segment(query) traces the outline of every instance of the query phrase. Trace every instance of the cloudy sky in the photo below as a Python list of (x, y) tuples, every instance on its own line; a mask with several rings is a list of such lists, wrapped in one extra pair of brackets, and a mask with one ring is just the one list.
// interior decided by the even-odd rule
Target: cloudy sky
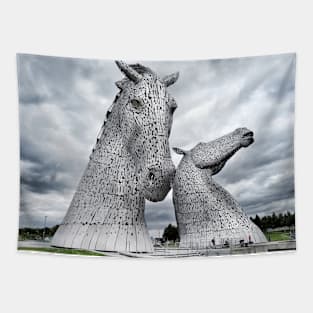
[[(176, 71), (180, 72), (179, 80), (168, 89), (179, 105), (175, 113), (169, 146), (189, 149), (199, 142), (213, 140), (239, 127), (247, 127), (255, 132), (255, 143), (246, 149), (242, 149), (230, 159), (222, 171), (215, 176), (216, 180), (231, 192), (249, 216), (294, 211), (294, 175), (293, 152), (294, 98), (295, 54), (284, 54), (271, 56), (199, 61), (141, 62), (163, 76)], [(44, 216), (47, 216), (47, 225), (51, 226), (61, 222), (67, 210), (78, 182), (88, 162), (89, 157), (106, 112), (118, 91), (114, 82), (121, 79), (122, 75), (113, 61), (64, 58), (28, 55), (17, 55), (20, 114), (21, 200), (20, 211), (20, 227), (43, 227)], [(146, 219), (151, 234), (158, 234), (170, 223), (176, 224), (171, 191), (164, 201), (157, 203), (146, 202)], [(171, 152), (176, 166), (182, 157)]]

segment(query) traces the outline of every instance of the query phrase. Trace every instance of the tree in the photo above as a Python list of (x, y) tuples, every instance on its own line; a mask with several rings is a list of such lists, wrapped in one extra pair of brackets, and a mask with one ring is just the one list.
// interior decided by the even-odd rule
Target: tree
[(47, 228), (28, 228), (30, 227), (24, 228), (20, 228), (19, 231), (19, 240), (41, 240), (44, 232), (46, 237), (53, 237), (59, 225), (56, 225), (50, 228), (46, 227)]
[(253, 220), (253, 218), (250, 219), (259, 227), (262, 228), (262, 223), (260, 218), (257, 214), (256, 216)]
[(271, 228), (275, 228), (278, 227), (278, 219), (275, 213), (276, 212), (272, 213), (271, 220)]
[(279, 213), (278, 217), (277, 226), (280, 227), (285, 226), (284, 221), (284, 217), (282, 213)]
[(251, 216), (251, 219), (256, 225), (260, 227), (262, 231), (266, 231), (269, 228), (274, 228), (287, 226), (290, 227), (295, 225), (295, 213), (290, 213), (289, 210), (286, 214), (279, 213), (278, 217), (274, 212), (272, 215), (264, 216), (261, 219), (257, 214), (254, 219)]
[(173, 224), (170, 224), (164, 229), (163, 236), (162, 236), (165, 241), (174, 241), (174, 242), (179, 239), (179, 236), (177, 227), (172, 225)]

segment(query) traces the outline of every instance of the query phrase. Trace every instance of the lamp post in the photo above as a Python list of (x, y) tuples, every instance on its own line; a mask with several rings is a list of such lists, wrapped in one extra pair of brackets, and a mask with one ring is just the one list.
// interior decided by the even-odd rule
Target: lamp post
[(45, 230), (46, 226), (47, 216), (45, 216), (44, 219), (44, 223), (43, 236), (43, 241), (45, 238)]

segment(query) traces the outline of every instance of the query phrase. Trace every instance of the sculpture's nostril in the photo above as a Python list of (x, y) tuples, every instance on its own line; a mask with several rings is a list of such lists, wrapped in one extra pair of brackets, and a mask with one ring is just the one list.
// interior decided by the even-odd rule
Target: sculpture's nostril
[(255, 134), (251, 131), (250, 131), (246, 133), (242, 136), (245, 137), (251, 137)]
[(148, 175), (148, 176), (150, 180), (154, 180), (155, 176), (155, 174), (154, 173), (150, 171)]

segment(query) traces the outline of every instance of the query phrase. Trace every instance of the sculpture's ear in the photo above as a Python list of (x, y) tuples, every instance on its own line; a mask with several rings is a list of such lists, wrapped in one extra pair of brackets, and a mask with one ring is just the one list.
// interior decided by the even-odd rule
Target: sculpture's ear
[(127, 83), (127, 79), (122, 79), (122, 80), (115, 82), (115, 85), (121, 90), (123, 90)]
[(174, 152), (175, 151), (178, 155), (179, 154), (185, 155), (186, 153), (187, 152), (182, 149), (175, 147), (172, 148)]
[(121, 61), (115, 61), (115, 62), (118, 67), (126, 76), (129, 79), (135, 83), (137, 83), (142, 79), (142, 75), (137, 72), (137, 71), (127, 64), (125, 62)]
[(168, 75), (163, 78), (163, 82), (165, 83), (166, 87), (168, 87), (176, 82), (179, 76), (179, 72), (175, 72), (175, 73)]
[(116, 84), (115, 85), (121, 90), (122, 90), (122, 85), (123, 87), (122, 82), (123, 81), (118, 81), (114, 83)]

